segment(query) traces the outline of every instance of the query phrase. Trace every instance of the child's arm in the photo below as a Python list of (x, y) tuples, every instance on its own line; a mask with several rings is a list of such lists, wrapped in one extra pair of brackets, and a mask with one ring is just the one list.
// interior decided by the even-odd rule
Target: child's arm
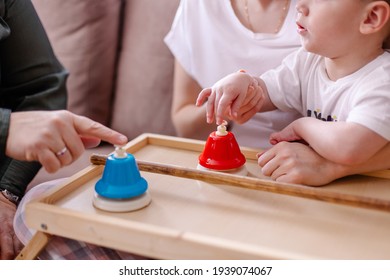
[(372, 157), (362, 164), (350, 165), (339, 164), (328, 160), (321, 156), (310, 147), (300, 143), (295, 143), (281, 142), (263, 153), (259, 154), (258, 163), (262, 168), (262, 175), (269, 176), (276, 181), (283, 182), (316, 186), (321, 186), (329, 183), (336, 179), (350, 175), (376, 171), (390, 169), (390, 145), (389, 143)]
[(267, 89), (264, 83), (260, 78), (252, 76), (243, 72), (237, 72), (232, 74), (231, 74), (220, 80), (211, 88), (202, 89), (197, 99), (196, 104), (198, 107), (207, 102), (207, 122), (210, 123), (216, 119), (216, 124), (221, 124), (224, 119), (230, 119), (242, 123), (249, 119), (259, 111), (275, 110), (276, 108), (269, 99)]
[(350, 122), (327, 122), (313, 118), (306, 117), (296, 120), (280, 132), (274, 133), (270, 136), (270, 141), (272, 145), (282, 141), (291, 141), (304, 140), (320, 155), (329, 160), (340, 164), (353, 165), (363, 163), (373, 156), (389, 142), (386, 139), (362, 125)]

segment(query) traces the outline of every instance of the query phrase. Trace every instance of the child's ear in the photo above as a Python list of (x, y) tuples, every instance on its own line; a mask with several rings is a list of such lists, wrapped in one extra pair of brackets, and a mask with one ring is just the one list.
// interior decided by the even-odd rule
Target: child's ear
[(377, 32), (381, 30), (385, 26), (386, 26), (390, 18), (390, 5), (385, 1), (375, 1), (367, 4), (365, 12), (364, 17), (361, 23), (360, 30), (363, 34), (368, 34)]

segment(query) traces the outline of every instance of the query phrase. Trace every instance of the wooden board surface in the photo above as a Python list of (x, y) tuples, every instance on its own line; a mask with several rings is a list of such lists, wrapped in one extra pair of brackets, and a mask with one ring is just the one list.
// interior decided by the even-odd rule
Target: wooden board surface
[[(237, 188), (233, 186), (212, 184), (184, 178), (141, 172), (142, 176), (148, 181), (152, 202), (148, 207), (134, 212), (126, 213), (111, 213), (95, 209), (92, 204), (94, 185), (101, 175), (104, 166), (91, 166), (77, 173), (66, 182), (38, 201), (30, 203), (27, 207), (27, 222), (31, 227), (48, 233), (67, 237), (140, 254), (154, 258), (173, 259), (390, 259), (390, 212), (363, 209), (303, 198), (247, 189)], [(199, 153), (203, 148), (203, 142), (149, 134), (145, 134), (130, 142), (126, 148), (136, 159), (196, 168)], [(339, 180), (323, 188), (338, 192), (390, 200), (390, 179), (358, 175)], [(242, 149), (248, 160), (246, 165), (252, 177), (262, 177), (255, 159), (256, 150)]]

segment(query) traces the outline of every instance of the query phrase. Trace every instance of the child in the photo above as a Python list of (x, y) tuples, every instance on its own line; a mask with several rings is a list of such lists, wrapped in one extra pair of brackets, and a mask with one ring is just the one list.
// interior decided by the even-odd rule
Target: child
[(262, 75), (261, 79), (242, 72), (231, 74), (216, 83), (213, 87), (202, 90), (198, 97), (197, 106), (203, 105), (207, 97), (207, 122), (212, 122), (215, 116), (218, 125), (225, 118), (236, 120), (240, 110), (250, 111), (254, 114), (259, 111), (269, 111), (277, 108), (287, 111), (299, 111), (304, 117), (293, 122), (280, 132), (273, 133), (270, 138), (272, 145), (281, 141), (291, 141), (304, 140), (320, 155), (333, 162), (351, 165), (365, 162), (386, 146), (390, 138), (390, 54), (383, 49), (383, 45), (390, 32), (390, 1), (360, 0), (300, 0), (297, 5), (298, 15), (297, 22), (298, 32), (301, 36), (303, 48), (286, 58), (281, 66)]

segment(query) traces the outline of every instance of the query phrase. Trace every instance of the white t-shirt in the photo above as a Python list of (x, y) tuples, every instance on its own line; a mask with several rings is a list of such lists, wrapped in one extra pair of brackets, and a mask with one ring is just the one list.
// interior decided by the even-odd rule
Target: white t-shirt
[(306, 116), (313, 117), (327, 121), (342, 121), (358, 123), (370, 129), (390, 141), (390, 53), (386, 52), (357, 71), (336, 81), (330, 80), (326, 72), (324, 58), (301, 49), (286, 58), (281, 66), (260, 76), (265, 82), (271, 99), (275, 106), (284, 111), (297, 111)]
[[(243, 26), (236, 16), (229, 0), (182, 0), (179, 7), (171, 29), (165, 38), (166, 43), (175, 57), (189, 74), (198, 82), (201, 87), (210, 87), (221, 78), (240, 69), (245, 69), (248, 73), (259, 76), (266, 71), (279, 66), (286, 56), (300, 47), (300, 39), (297, 33), (295, 21), (296, 15), (296, 0), (291, 0), (290, 9), (283, 26), (278, 34), (266, 34), (254, 33)], [(278, 131), (295, 119), (301, 116), (295, 113), (286, 113), (278, 111), (257, 114), (249, 121), (243, 125), (234, 124), (232, 131), (240, 145), (261, 148), (269, 147), (269, 136), (271, 132)]]

